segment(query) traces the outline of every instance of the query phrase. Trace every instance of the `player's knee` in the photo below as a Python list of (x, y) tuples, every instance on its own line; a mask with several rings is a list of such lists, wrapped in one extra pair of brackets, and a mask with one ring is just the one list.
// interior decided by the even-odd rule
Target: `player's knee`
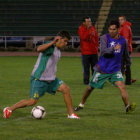
[(90, 93), (93, 89), (92, 87), (88, 85), (87, 89)]
[(126, 86), (124, 85), (122, 85), (121, 88), (122, 90), (126, 90)]
[(38, 100), (36, 99), (30, 99), (30, 103), (29, 101), (30, 105), (35, 105), (36, 104)]
[(120, 89), (121, 90), (126, 90), (126, 88), (125, 84), (121, 84), (118, 86)]
[(59, 90), (64, 93), (66, 93), (70, 92), (70, 89), (66, 84), (62, 84)]

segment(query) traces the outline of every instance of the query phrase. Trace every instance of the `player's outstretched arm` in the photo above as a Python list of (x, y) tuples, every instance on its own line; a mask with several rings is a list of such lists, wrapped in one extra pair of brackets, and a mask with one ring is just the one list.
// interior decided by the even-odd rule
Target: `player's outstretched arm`
[(57, 42), (57, 39), (58, 41), (61, 37), (60, 36), (56, 36), (53, 41), (49, 42), (51, 43), (41, 45), (37, 48), (37, 52), (43, 52), (44, 51), (51, 46)]

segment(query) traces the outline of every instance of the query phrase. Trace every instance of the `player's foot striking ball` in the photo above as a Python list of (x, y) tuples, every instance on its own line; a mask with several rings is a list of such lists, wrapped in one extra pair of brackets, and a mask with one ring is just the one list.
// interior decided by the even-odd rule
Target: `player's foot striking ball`
[(56, 77), (57, 65), (58, 62), (61, 56), (61, 54), (60, 49), (65, 47), (70, 39), (71, 38), (69, 33), (66, 31), (62, 31), (57, 34), (57, 36), (53, 39), (55, 40), (51, 40), (44, 43), (46, 44), (40, 45), (37, 49), (37, 51), (40, 52), (36, 63), (32, 72), (31, 78), (30, 97), (29, 99), (22, 100), (14, 105), (5, 109), (4, 110), (4, 118), (9, 118), (12, 112), (16, 109), (34, 105), (38, 102), (39, 98), (43, 96), (46, 92), (53, 95), (57, 92), (55, 91), (61, 92), (63, 95), (64, 99), (67, 109), (69, 117), (67, 118), (71, 118), (75, 119), (79, 118), (77, 115), (77, 118), (73, 111), (72, 100), (71, 96), (70, 89), (64, 82)]

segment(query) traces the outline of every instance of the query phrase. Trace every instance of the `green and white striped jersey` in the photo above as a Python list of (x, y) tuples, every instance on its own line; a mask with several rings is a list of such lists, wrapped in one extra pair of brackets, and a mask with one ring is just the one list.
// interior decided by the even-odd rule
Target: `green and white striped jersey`
[(55, 80), (56, 76), (57, 66), (57, 64), (60, 58), (61, 54), (60, 50), (56, 47), (53, 45), (47, 49), (46, 50), (46, 51), (40, 53), (38, 57), (37, 61), (32, 72), (32, 76), (42, 81), (47, 81), (49, 82)]

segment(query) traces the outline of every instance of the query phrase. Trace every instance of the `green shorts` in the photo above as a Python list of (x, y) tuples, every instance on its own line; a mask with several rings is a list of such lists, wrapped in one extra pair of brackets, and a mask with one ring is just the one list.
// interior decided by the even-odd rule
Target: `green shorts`
[(62, 80), (60, 80), (57, 78), (53, 81), (49, 83), (50, 82), (45, 81), (41, 81), (37, 79), (36, 78), (31, 76), (31, 81), (30, 94), (30, 98), (36, 99), (40, 99), (38, 98), (42, 96), (46, 93), (45, 92), (51, 93), (49, 94), (55, 95), (56, 91), (60, 85), (64, 83)]
[(124, 81), (122, 73), (119, 71), (120, 72), (116, 72), (112, 74), (105, 74), (98, 72), (94, 72), (94, 73), (90, 82), (89, 85), (94, 88), (102, 89), (104, 85), (104, 84), (108, 79), (110, 83), (111, 82), (114, 86), (115, 85), (114, 82), (119, 81)]

